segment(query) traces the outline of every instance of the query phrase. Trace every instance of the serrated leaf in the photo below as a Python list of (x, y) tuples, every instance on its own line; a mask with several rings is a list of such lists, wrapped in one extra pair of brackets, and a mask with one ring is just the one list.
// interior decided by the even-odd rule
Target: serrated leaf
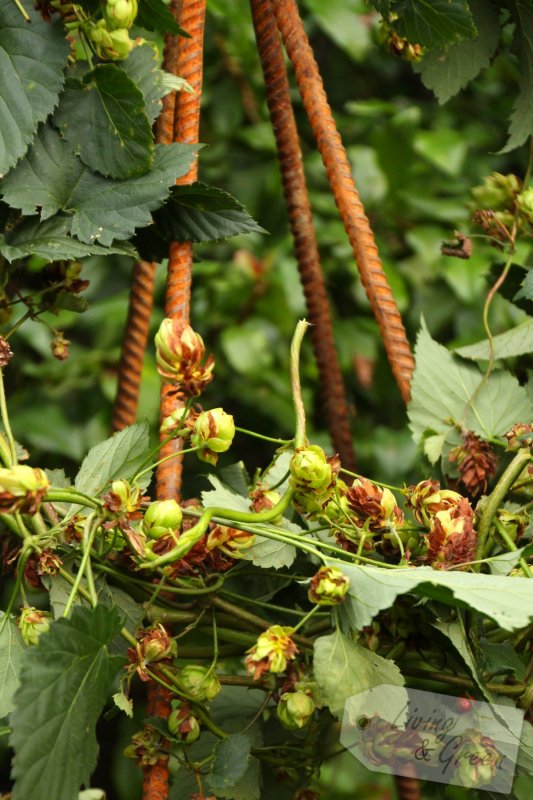
[(245, 233), (254, 232), (265, 233), (264, 229), (259, 226), (236, 199), (229, 194), (215, 187), (198, 182), (190, 185), (176, 186), (172, 188), (169, 199), (165, 204), (154, 216), (154, 220), (161, 233), (171, 241), (186, 241), (201, 242), (214, 241)]
[(160, 68), (160, 58), (156, 48), (150, 41), (133, 49), (127, 59), (117, 63), (117, 67), (125, 72), (143, 94), (146, 114), (152, 124), (158, 116), (162, 107), (161, 98), (172, 89), (166, 87), (165, 78), (166, 73)]
[(11, 717), (12, 731), (10, 742), (15, 751), (13, 765), (14, 789), (12, 795), (13, 800), (76, 800), (81, 784), (88, 784), (96, 762), (98, 748), (94, 729), (117, 671), (124, 663), (124, 658), (109, 655), (107, 648), (120, 629), (121, 621), (115, 610), (99, 606), (94, 609), (75, 607), (70, 617), (53, 623), (48, 633), (40, 637), (39, 645), (27, 651), (20, 677), (20, 685), (15, 698), (16, 707)]
[(510, 642), (491, 642), (484, 638), (479, 639), (479, 646), (480, 662), (482, 669), (492, 677), (502, 675), (513, 675), (518, 681), (522, 681), (526, 680), (526, 666)]
[(117, 479), (128, 479), (134, 475), (147, 451), (149, 444), (149, 427), (147, 422), (141, 422), (128, 427), (116, 433), (108, 439), (94, 446), (86, 456), (76, 477), (75, 484), (76, 489), (90, 495), (95, 495), (101, 492), (110, 481)]
[(432, 435), (424, 436), (423, 441), (423, 451), (431, 464), (435, 464), (441, 457), (446, 440), (446, 434), (436, 434)]
[(503, 553), (497, 556), (491, 557), (488, 563), (489, 568), (492, 574), (497, 575), (508, 575), (518, 564), (521, 558), (528, 556), (533, 555), (533, 543), (530, 542), (529, 544), (516, 550)]
[(515, 24), (513, 45), (519, 59), (519, 93), (514, 105), (509, 128), (509, 137), (505, 147), (499, 152), (506, 153), (522, 145), (533, 132), (533, 94), (531, 90), (533, 79), (533, 8), (528, 0), (510, 0), (508, 6)]
[(142, 27), (150, 31), (156, 31), (163, 34), (170, 33), (176, 35), (181, 35), (189, 38), (189, 34), (180, 27), (166, 4), (163, 0), (143, 0), (139, 4), (138, 13), (135, 22)]
[(470, 8), (478, 34), (473, 40), (456, 42), (445, 49), (431, 50), (425, 54), (421, 62), (412, 64), (414, 71), (420, 73), (423, 84), (433, 91), (440, 103), (444, 103), (466, 86), (484, 68), (488, 66), (498, 44), (501, 31), (497, 12), (491, 5), (481, 0), (470, 0)]
[(349, 593), (340, 610), (344, 626), (358, 631), (370, 624), (376, 613), (392, 606), (397, 596), (413, 591), (420, 596), (432, 598), (451, 606), (459, 605), (473, 608), (491, 618), (502, 628), (512, 631), (526, 626), (533, 617), (533, 581), (526, 578), (515, 577), (511, 578), (486, 574), (435, 570), (429, 567), (419, 567), (394, 570), (343, 564), (341, 569), (350, 579)]
[(467, 667), (475, 682), (485, 698), (489, 702), (493, 702), (494, 698), (486, 689), (482, 680), (478, 672), (478, 666), (471, 650), (465, 631), (463, 624), (456, 621), (450, 622), (437, 622), (431, 623), (433, 627), (444, 635), (450, 642), (461, 657)]
[(333, 634), (316, 639), (314, 645), (313, 669), (315, 678), (321, 690), (324, 700), (334, 715), (340, 715), (348, 698), (366, 690), (383, 684), (403, 686), (404, 680), (396, 664), (363, 647), (338, 630)]
[(0, 186), (6, 203), (28, 215), (39, 210), (42, 221), (63, 210), (70, 225), (70, 233), (85, 243), (99, 243), (106, 246), (112, 245), (114, 239), (128, 239), (137, 228), (151, 224), (151, 214), (166, 198), (177, 177), (186, 173), (199, 146), (176, 143), (156, 146), (153, 168), (145, 175), (127, 180), (112, 180), (91, 172), (60, 137), (59, 133), (45, 124), (27, 154), (9, 174)]
[(412, 43), (416, 43), (429, 48), (444, 48), (452, 43), (462, 39), (472, 39), (477, 32), (466, 0), (398, 0), (394, 6), (394, 12), (398, 14), (398, 18), (393, 22), (394, 26), (400, 35), (406, 38)]
[(46, 22), (30, 3), (23, 0), (23, 5), (31, 15), (31, 23), (26, 22), (16, 4), (10, 0), (0, 0), (0, 114), (2, 121), (0, 136), (0, 178), (4, 175), (24, 154), (33, 137), (38, 124), (46, 119), (56, 104), (64, 79), (63, 72), (70, 49), (61, 24)]
[(154, 143), (150, 121), (145, 111), (145, 99), (143, 94), (126, 72), (114, 64), (108, 63), (98, 65), (84, 76), (82, 80), (72, 79), (68, 80), (57, 110), (54, 116), (54, 122), (59, 128), (63, 137), (91, 170), (116, 179), (126, 179), (142, 175), (148, 171), (153, 163)]
[(533, 301), (533, 270), (528, 270), (519, 290), (513, 298), (514, 301), (520, 300), (524, 300)]
[(217, 793), (230, 789), (243, 776), (247, 769), (251, 746), (250, 740), (244, 734), (232, 734), (215, 747), (215, 758), (211, 772), (207, 779), (208, 785)]
[(14, 709), (13, 698), (19, 682), (19, 674), (26, 655), (26, 650), (14, 617), (6, 617), (5, 613), (0, 610), (0, 720)]
[[(296, 556), (296, 550), (294, 546), (257, 534), (253, 545), (246, 550), (242, 552), (242, 559), (251, 561), (255, 565), (265, 569), (273, 568), (278, 569), (292, 564)], [(207, 492), (202, 492), (202, 503), (205, 508), (219, 507), (229, 510), (250, 512), (250, 499), (232, 491), (227, 487), (214, 475), (209, 475), (208, 479), (215, 489)], [(283, 519), (283, 525), (280, 530), (286, 529), (300, 531), (298, 527), (293, 525), (289, 520)], [(259, 530), (261, 525), (256, 525)]]
[(54, 217), (41, 222), (35, 217), (30, 217), (21, 224), (7, 236), (0, 235), (0, 253), (10, 262), (24, 258), (30, 255), (35, 255), (48, 261), (63, 260), (75, 260), (91, 255), (106, 256), (112, 254), (118, 254), (135, 257), (136, 253), (135, 249), (127, 242), (115, 243), (108, 247), (95, 243), (91, 244), (81, 242), (70, 235), (71, 219), (63, 217)]
[(518, 420), (533, 417), (533, 406), (526, 391), (511, 374), (504, 371), (494, 372), (482, 386), (482, 374), (476, 367), (463, 364), (456, 360), (447, 349), (433, 340), (424, 323), (418, 337), (415, 351), (416, 367), (412, 384), (412, 398), (408, 408), (408, 414), (414, 439), (418, 444), (428, 430), (435, 434), (448, 432), (456, 421), (485, 439), (503, 435)]
[[(502, 359), (521, 355), (533, 352), (533, 320), (528, 320), (514, 328), (494, 337), (493, 341), (494, 355), (495, 359)], [(490, 356), (490, 346), (489, 341), (485, 339), (474, 344), (456, 349), (455, 351), (460, 357), (476, 360), (489, 360)]]
[[(133, 636), (139, 627), (145, 615), (145, 610), (125, 591), (117, 587), (111, 586), (104, 580), (101, 587), (98, 587), (98, 599), (106, 605), (119, 611), (123, 620), (123, 625)], [(125, 639), (119, 635), (115, 639), (110, 645), (110, 651), (114, 654), (126, 655), (129, 646)]]

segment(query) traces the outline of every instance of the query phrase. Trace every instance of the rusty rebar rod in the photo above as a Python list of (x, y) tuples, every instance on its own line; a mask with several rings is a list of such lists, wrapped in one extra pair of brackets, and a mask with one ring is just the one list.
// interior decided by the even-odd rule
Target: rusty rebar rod
[[(173, 140), (178, 142), (197, 143), (199, 138), (200, 106), (203, 72), (203, 40), (205, 20), (206, 0), (182, 0), (178, 18), (179, 25), (191, 36), (180, 40), (177, 63), (177, 73), (190, 84), (195, 93), (180, 92), (175, 101)], [(189, 322), (192, 259), (192, 244), (188, 242), (174, 242), (170, 244), (165, 305), (166, 316)], [(182, 459), (177, 455), (159, 466), (157, 473), (157, 495), (159, 499), (179, 499), (182, 475)], [(161, 420), (179, 407), (179, 398), (169, 385), (163, 384), (161, 394)], [(161, 458), (180, 452), (182, 442), (178, 439), (173, 439), (162, 448), (160, 454)], [(179, 184), (193, 183), (197, 177), (197, 161), (196, 158), (187, 174), (178, 179)]]
[(279, 29), (294, 70), (302, 101), (321, 155), (340, 215), (349, 238), (363, 284), (380, 329), (381, 336), (395, 378), (405, 404), (410, 398), (410, 385), (414, 362), (403, 324), (380, 260), (373, 233), (366, 216), (353, 179), (351, 167), (324, 90), (322, 79), (295, 0), (271, 0)]
[(270, 0), (251, 0), (252, 15), (265, 83), (268, 107), (277, 145), (283, 187), (301, 280), (306, 300), (309, 320), (313, 326), (310, 331), (314, 351), (319, 370), (323, 405), (327, 424), (333, 444), (343, 464), (355, 463), (347, 399), (333, 334), (330, 306), (324, 279), (308, 194), (298, 133), (290, 96), (289, 84), (279, 35)]

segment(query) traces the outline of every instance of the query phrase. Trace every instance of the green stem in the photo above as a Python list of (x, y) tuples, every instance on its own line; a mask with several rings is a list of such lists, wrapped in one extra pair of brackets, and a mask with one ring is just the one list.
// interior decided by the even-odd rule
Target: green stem
[[(84, 551), (79, 568), (63, 613), (63, 617), (68, 617), (71, 611), (80, 588), (82, 577), (86, 573), (88, 561), (90, 560), (91, 549), (98, 526), (100, 522), (99, 518), (90, 515), (87, 520), (85, 529), (87, 534), (84, 531)], [(97, 602), (96, 596), (89, 590), (87, 593), (91, 605), (95, 606)]]
[(177, 451), (170, 454), (149, 465), (149, 466), (139, 472), (137, 472), (135, 476), (135, 480), (138, 481), (141, 476), (147, 473), (152, 471), (160, 465), (168, 461), (173, 458), (187, 454), (195, 452), (203, 448), (197, 446)]
[(16, 466), (18, 462), (15, 441), (11, 429), (7, 407), (5, 391), (3, 368), (0, 368), (0, 412), (1, 418), (9, 445), (11, 462), (10, 467)]
[[(510, 551), (514, 552), (518, 549), (514, 542), (509, 535), (500, 520), (495, 516), (494, 522), (499, 534)], [(524, 558), (520, 558), (519, 561), (520, 566), (524, 574), (529, 578), (533, 578), (533, 572)]]
[(182, 534), (177, 545), (171, 550), (165, 554), (152, 560), (140, 563), (140, 567), (144, 569), (154, 569), (176, 561), (185, 556), (200, 539), (204, 536), (213, 517), (220, 517), (223, 521), (238, 522), (269, 522), (274, 520), (284, 512), (290, 503), (294, 492), (289, 488), (274, 507), (261, 512), (243, 512), (214, 507), (206, 509), (202, 512), (199, 521), (190, 529)]
[[(230, 614), (236, 618), (250, 623), (263, 630), (269, 629), (272, 623), (224, 600), (217, 595), (213, 595), (209, 599), (210, 604)], [(307, 647), (313, 648), (313, 642), (309, 639), (298, 635), (293, 637), (295, 641)], [(301, 627), (300, 623), (297, 627)]]
[(235, 427), (235, 431), (240, 433), (254, 437), (259, 439), (277, 444), (288, 445), (292, 444), (293, 440), (287, 440), (279, 438), (275, 438), (260, 434), (250, 430), (239, 427)]
[(311, 618), (320, 610), (321, 606), (317, 604), (301, 619), (293, 629), (293, 633), (295, 633), (307, 623), (310, 618)]
[(22, 3), (18, 0), (14, 0), (14, 1), (16, 5), (26, 22), (30, 22), (31, 21), (30, 17), (22, 5)]
[[(407, 669), (402, 668), (402, 672), (407, 676), (413, 677), (417, 677), (447, 684), (463, 688), (474, 689), (477, 687), (469, 678), (428, 670), (411, 668)], [(501, 695), (516, 696), (522, 695), (526, 687), (523, 683), (512, 685), (488, 683), (485, 687), (490, 691)]]
[(303, 402), (301, 389), (299, 363), (301, 346), (304, 335), (310, 325), (306, 320), (300, 320), (297, 324), (290, 348), (290, 370), (291, 390), (296, 419), (296, 424), (294, 442), (295, 448), (302, 448), (307, 444), (305, 408)]
[(404, 488), (391, 485), (379, 481), (374, 479), (370, 479), (363, 475), (358, 473), (355, 473), (342, 467), (341, 466), (340, 472), (359, 479), (364, 478), (371, 481), (374, 484), (383, 488), (386, 488), (392, 491), (400, 493), (404, 493), (405, 489)]
[[(476, 554), (476, 560), (483, 560), (485, 545), (494, 518), (500, 505), (503, 501), (510, 488), (531, 458), (530, 450), (519, 450), (516, 455), (502, 475), (492, 492), (485, 502), (480, 522), (478, 528), (478, 540)], [(479, 571), (480, 564), (474, 565), (474, 571)]]
[(101, 508), (102, 503), (96, 499), (76, 490), (66, 489), (62, 489), (51, 487), (48, 491), (45, 497), (45, 502), (62, 502), (79, 505), (95, 509)]

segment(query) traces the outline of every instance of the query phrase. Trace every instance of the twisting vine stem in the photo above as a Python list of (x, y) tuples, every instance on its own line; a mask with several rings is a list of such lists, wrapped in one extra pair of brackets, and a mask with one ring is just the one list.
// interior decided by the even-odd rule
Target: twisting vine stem
[(374, 236), (355, 186), (350, 165), (324, 90), (322, 79), (300, 16), (295, 0), (271, 0), (281, 34), (290, 59), (293, 65), (298, 86), (309, 121), (320, 152), (342, 221), (347, 232), (362, 280), (374, 314), (379, 326), (382, 340), (395, 378), (405, 403), (410, 399), (410, 382), (414, 367), (414, 362), (401, 318), (379, 258)]
[(290, 96), (289, 84), (277, 27), (270, 0), (251, 0), (252, 14), (259, 54), (264, 76), (267, 102), (276, 142), (283, 186), (301, 281), (305, 295), (309, 321), (312, 326), (310, 334), (319, 371), (323, 405), (327, 424), (334, 448), (346, 468), (353, 469), (354, 455), (347, 399), (333, 334), (329, 302), (324, 279), (308, 194), (298, 133)]

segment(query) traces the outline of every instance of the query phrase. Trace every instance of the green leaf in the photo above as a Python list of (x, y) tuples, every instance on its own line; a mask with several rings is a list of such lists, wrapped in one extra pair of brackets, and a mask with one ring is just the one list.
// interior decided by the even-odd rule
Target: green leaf
[(479, 642), (479, 647), (481, 668), (492, 677), (503, 675), (512, 675), (519, 681), (526, 681), (526, 667), (510, 642), (501, 642), (493, 643), (482, 637)]
[(53, 121), (59, 128), (63, 137), (91, 170), (116, 179), (125, 179), (141, 175), (149, 170), (153, 162), (154, 144), (150, 121), (145, 111), (145, 99), (143, 94), (126, 72), (113, 63), (98, 65), (84, 76), (82, 80), (72, 79), (68, 80)]
[(195, 183), (190, 185), (176, 186), (172, 188), (169, 200), (154, 216), (154, 221), (164, 236), (173, 241), (188, 241), (199, 242), (214, 241), (245, 233), (253, 232), (266, 233), (255, 221), (234, 197), (218, 188), (201, 183)]
[[(517, 356), (533, 352), (533, 319), (530, 319), (514, 328), (494, 337), (493, 341), (494, 351), (494, 358), (499, 359)], [(455, 352), (461, 357), (476, 360), (489, 360), (490, 356), (490, 342), (486, 339), (474, 344), (456, 349)]]
[(371, 29), (361, 11), (362, 4), (357, 0), (330, 0), (326, 3), (322, 0), (305, 0), (305, 5), (312, 13), (317, 25), (329, 36), (334, 43), (348, 54), (354, 61), (361, 61), (371, 44)]
[(151, 214), (166, 198), (177, 177), (186, 173), (198, 146), (177, 143), (156, 146), (153, 167), (147, 174), (124, 181), (112, 180), (91, 172), (60, 137), (59, 133), (49, 126), (42, 126), (39, 135), (26, 155), (4, 180), (1, 187), (6, 202), (26, 214), (34, 214), (39, 208), (42, 221), (62, 210), (70, 217), (70, 233), (86, 243), (110, 246), (114, 239), (128, 239), (137, 227), (144, 227), (152, 222)]
[(133, 703), (131, 699), (125, 695), (122, 689), (111, 696), (117, 708), (125, 713), (128, 717), (133, 718)]
[(533, 555), (533, 543), (530, 542), (529, 544), (516, 550), (503, 553), (495, 557), (491, 557), (488, 563), (489, 568), (492, 574), (497, 575), (508, 575), (517, 565), (522, 557)]
[(232, 734), (215, 747), (215, 758), (211, 772), (207, 778), (207, 783), (214, 792), (220, 793), (232, 788), (247, 770), (251, 746), (250, 740), (242, 734)]
[(145, 104), (144, 109), (149, 120), (152, 124), (159, 115), (162, 106), (161, 98), (171, 90), (166, 84), (165, 72), (160, 67), (160, 58), (156, 47), (150, 41), (133, 49), (127, 59), (117, 62), (116, 66), (125, 72), (143, 94)]
[(523, 300), (533, 301), (533, 270), (528, 270), (528, 271), (521, 285), (521, 287), (512, 300)]
[[(133, 636), (139, 627), (145, 615), (145, 610), (125, 591), (117, 587), (111, 586), (104, 580), (101, 587), (98, 587), (98, 599), (107, 606), (115, 609), (119, 611), (123, 620), (122, 624)], [(129, 646), (127, 641), (120, 634), (110, 645), (110, 650), (113, 654), (126, 655)]]
[(478, 666), (471, 650), (465, 631), (463, 624), (456, 621), (450, 622), (435, 622), (431, 625), (446, 637), (457, 651), (461, 657), (475, 682), (485, 698), (489, 702), (493, 702), (494, 698), (486, 689), (482, 680), (478, 672)]
[(509, 137), (505, 147), (499, 152), (506, 153), (524, 144), (528, 137), (533, 134), (533, 95), (531, 88), (533, 81), (533, 8), (528, 0), (510, 0), (508, 6), (515, 24), (513, 46), (517, 53), (519, 64), (519, 93), (515, 102), (509, 128)]
[(56, 104), (64, 79), (63, 72), (70, 49), (61, 24), (51, 24), (45, 21), (29, 2), (23, 1), (24, 7), (30, 12), (31, 23), (26, 22), (13, 0), (0, 0), (0, 113), (2, 120), (0, 135), (0, 178), (6, 173), (25, 152), (33, 137), (38, 124), (46, 119)]
[(485, 439), (503, 435), (519, 419), (530, 419), (533, 414), (533, 406), (526, 391), (511, 374), (504, 371), (494, 372), (486, 383), (481, 387), (482, 374), (476, 367), (463, 364), (456, 360), (447, 349), (433, 340), (424, 323), (419, 334), (415, 351), (416, 367), (412, 384), (412, 397), (408, 410), (410, 425), (415, 442), (419, 443), (428, 429), (433, 434), (448, 433), (456, 421)]
[(511, 578), (486, 574), (435, 570), (429, 567), (421, 567), (391, 570), (369, 566), (342, 565), (342, 570), (350, 579), (350, 589), (340, 611), (344, 625), (357, 631), (368, 625), (379, 611), (391, 607), (398, 595), (413, 592), (420, 596), (432, 598), (447, 605), (473, 608), (491, 618), (503, 629), (512, 631), (526, 626), (533, 617), (533, 581), (526, 578), (515, 577)]
[(12, 731), (10, 742), (15, 751), (13, 766), (14, 787), (13, 800), (76, 800), (81, 783), (87, 785), (96, 762), (98, 748), (94, 729), (117, 671), (124, 663), (124, 658), (109, 655), (107, 647), (120, 630), (121, 622), (116, 611), (100, 606), (91, 610), (77, 606), (68, 620), (64, 618), (52, 624), (48, 633), (41, 636), (38, 646), (27, 650), (20, 677), (20, 686), (15, 697), (16, 707), (11, 717)]
[(5, 613), (0, 610), (0, 720), (14, 709), (13, 697), (18, 686), (20, 670), (25, 659), (26, 650), (14, 617), (6, 617)]
[(466, 86), (481, 70), (489, 65), (500, 38), (500, 28), (498, 14), (495, 8), (483, 0), (470, 0), (470, 7), (478, 34), (474, 40), (456, 42), (444, 50), (430, 50), (423, 58), (421, 62), (412, 64), (414, 71), (420, 73), (423, 84), (434, 92), (440, 103), (444, 103)]
[[(266, 569), (277, 569), (290, 566), (296, 557), (296, 550), (294, 546), (257, 534), (253, 545), (242, 553), (242, 559), (251, 561), (256, 566)], [(248, 498), (234, 492), (227, 487), (214, 475), (209, 475), (208, 479), (215, 489), (211, 491), (202, 492), (202, 503), (205, 508), (218, 507), (238, 511), (250, 512), (250, 502)], [(283, 524), (280, 528), (280, 533), (285, 529), (300, 532), (300, 528), (294, 525), (288, 520), (283, 517)], [(257, 529), (261, 529), (261, 525), (257, 524)]]
[(70, 235), (71, 219), (64, 217), (53, 217), (40, 223), (36, 217), (30, 217), (6, 236), (0, 235), (0, 253), (10, 262), (24, 258), (30, 255), (35, 255), (48, 261), (63, 260), (75, 260), (91, 255), (106, 256), (112, 254), (118, 254), (135, 257), (135, 249), (126, 242), (105, 247), (96, 243), (90, 244), (81, 242)]
[(189, 38), (189, 34), (187, 33), (179, 26), (164, 0), (143, 0), (139, 4), (138, 13), (135, 22), (142, 27), (150, 31), (156, 31), (163, 34), (168, 33), (176, 35), (181, 35)]
[(324, 700), (334, 715), (340, 715), (348, 698), (363, 691), (383, 684), (403, 686), (404, 680), (396, 664), (363, 647), (338, 630), (331, 635), (320, 637), (315, 640), (313, 666), (315, 677), (323, 695)]
[(94, 446), (86, 456), (76, 477), (75, 484), (76, 489), (90, 495), (98, 495), (110, 481), (117, 479), (127, 479), (133, 477), (148, 449), (149, 443), (149, 427), (147, 422), (141, 422), (128, 427), (116, 433), (108, 439)]
[(394, 10), (398, 15), (398, 19), (394, 21), (394, 26), (400, 35), (406, 38), (412, 43), (416, 43), (429, 48), (443, 48), (461, 39), (472, 39), (477, 32), (467, 2), (463, 0), (398, 0), (394, 6)]

